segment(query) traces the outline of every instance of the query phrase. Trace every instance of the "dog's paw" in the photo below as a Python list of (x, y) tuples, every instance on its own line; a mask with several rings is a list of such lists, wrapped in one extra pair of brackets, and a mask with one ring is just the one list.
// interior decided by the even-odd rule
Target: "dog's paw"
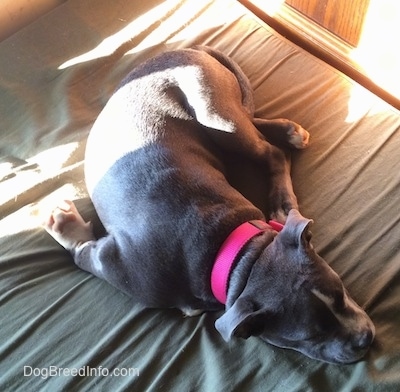
[(275, 211), (270, 214), (270, 219), (274, 221), (278, 222), (282, 224), (285, 224), (288, 214), (284, 209), (280, 209), (280, 210)]
[(179, 309), (182, 311), (184, 317), (195, 317), (200, 315), (204, 313), (206, 311), (202, 309), (194, 309), (187, 307), (188, 308), (183, 308)]
[(269, 212), (269, 218), (283, 224), (285, 224), (288, 214), (291, 209), (298, 209), (298, 205), (296, 196), (291, 192), (286, 191), (282, 189), (279, 189), (272, 193), (270, 199), (271, 200)]
[(302, 127), (298, 124), (293, 122), (291, 128), (288, 132), (289, 139), (288, 140), (289, 142), (294, 148), (299, 149), (303, 149), (307, 147), (309, 143), (310, 135), (308, 131), (307, 131)]
[(93, 232), (92, 226), (90, 222), (85, 222), (75, 206), (73, 202), (67, 200), (63, 202), (53, 210), (48, 218), (43, 225), (47, 232), (59, 243), (67, 250), (72, 250), (84, 243), (95, 239)]

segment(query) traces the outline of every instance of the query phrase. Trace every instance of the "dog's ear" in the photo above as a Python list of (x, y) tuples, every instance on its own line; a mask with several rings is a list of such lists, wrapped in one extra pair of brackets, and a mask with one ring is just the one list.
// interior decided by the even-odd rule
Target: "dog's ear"
[(302, 243), (308, 245), (311, 239), (312, 234), (309, 227), (313, 224), (313, 220), (303, 217), (298, 210), (292, 209), (289, 213), (282, 233), (287, 241), (293, 244), (297, 244)]
[(233, 337), (238, 337), (246, 339), (251, 336), (256, 336), (262, 333), (265, 323), (266, 317), (266, 313), (262, 311), (257, 311), (254, 309), (254, 305), (248, 298), (238, 298), (234, 305), (227, 310), (215, 323), (216, 328), (223, 337), (225, 341), (229, 341)]

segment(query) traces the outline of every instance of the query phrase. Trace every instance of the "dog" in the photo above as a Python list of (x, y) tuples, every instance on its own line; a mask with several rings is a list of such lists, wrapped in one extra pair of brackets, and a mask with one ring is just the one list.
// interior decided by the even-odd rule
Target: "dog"
[[(52, 211), (45, 225), (48, 232), (71, 253), (77, 266), (110, 283), (147, 307), (156, 308), (179, 308), (186, 316), (194, 316), (206, 311), (226, 310), (214, 323), (224, 340), (256, 336), (275, 346), (297, 350), (311, 358), (333, 363), (353, 363), (363, 358), (374, 340), (374, 325), (363, 309), (352, 300), (339, 277), (315, 251), (311, 243), (310, 220), (300, 214), (290, 175), (290, 149), (304, 149), (309, 142), (309, 133), (296, 123), (285, 119), (266, 120), (254, 117), (253, 93), (249, 81), (241, 69), (232, 59), (208, 46), (164, 52), (134, 68), (111, 97), (94, 124), (88, 138), (85, 159), (86, 184), (93, 204), (106, 230), (106, 235), (96, 240), (90, 222), (85, 222), (72, 202), (65, 201)], [(239, 182), (251, 182), (252, 170), (261, 172), (260, 181), (252, 186), (265, 202), (265, 212), (246, 197), (246, 190)]]

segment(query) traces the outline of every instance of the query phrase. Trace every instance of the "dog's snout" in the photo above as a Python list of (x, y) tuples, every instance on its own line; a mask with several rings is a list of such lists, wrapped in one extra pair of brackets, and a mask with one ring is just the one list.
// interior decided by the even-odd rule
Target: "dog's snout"
[(360, 333), (353, 339), (352, 344), (354, 349), (363, 350), (369, 348), (369, 347), (372, 343), (374, 338), (374, 334), (372, 330), (368, 329)]

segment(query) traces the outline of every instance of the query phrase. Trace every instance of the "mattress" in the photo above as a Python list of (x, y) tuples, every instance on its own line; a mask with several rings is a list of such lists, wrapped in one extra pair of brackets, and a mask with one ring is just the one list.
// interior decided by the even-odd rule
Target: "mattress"
[[(146, 2), (118, 0), (69, 0), (0, 44), (0, 390), (83, 391), (101, 390), (126, 391), (394, 391), (400, 390), (400, 158), (400, 113), (336, 70), (285, 39), (234, 0), (150, 0)], [(310, 148), (293, 154), (292, 178), (302, 214), (313, 219), (313, 241), (315, 248), (341, 277), (352, 296), (370, 315), (376, 326), (376, 340), (368, 355), (360, 362), (350, 365), (334, 365), (312, 360), (296, 352), (271, 346), (254, 337), (225, 343), (213, 325), (220, 313), (209, 313), (185, 319), (179, 310), (147, 309), (106, 283), (77, 268), (68, 253), (42, 229), (42, 221), (60, 199), (73, 199), (84, 217), (101, 230), (85, 187), (83, 169), (86, 138), (95, 119), (122, 78), (137, 64), (159, 52), (196, 45), (209, 45), (224, 52), (238, 62), (249, 78), (254, 90), (257, 117), (286, 117), (301, 124), (311, 135)]]

